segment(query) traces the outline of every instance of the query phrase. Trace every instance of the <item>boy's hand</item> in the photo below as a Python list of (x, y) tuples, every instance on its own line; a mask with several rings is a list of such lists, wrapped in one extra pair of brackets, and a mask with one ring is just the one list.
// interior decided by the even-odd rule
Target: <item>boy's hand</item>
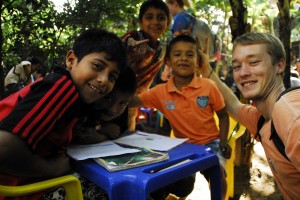
[(115, 139), (119, 137), (121, 133), (120, 125), (119, 127), (117, 124), (113, 123), (104, 123), (106, 124), (102, 124), (102, 128), (100, 133), (105, 135), (109, 138), (111, 139)]
[(179, 35), (191, 35), (192, 33), (192, 31), (193, 23), (190, 23), (188, 29), (182, 29), (180, 22), (178, 22), (178, 30), (173, 33), (174, 38), (175, 37)]
[(223, 148), (223, 147), (220, 146), (221, 154), (224, 158), (229, 159), (230, 159), (232, 151), (231, 147), (229, 146), (231, 145), (227, 145), (227, 146)]
[(102, 127), (99, 125), (94, 126), (96, 127), (89, 127), (81, 128), (81, 130), (76, 132), (74, 139), (76, 143), (81, 144), (90, 144), (102, 142), (108, 139), (108, 138), (106, 135), (100, 134), (101, 130)]
[(129, 33), (124, 39), (123, 37), (123, 42), (126, 42), (127, 46), (128, 58), (128, 63), (131, 68), (135, 71), (136, 71), (147, 66), (151, 63), (152, 60), (154, 55), (155, 55), (155, 51), (148, 46), (149, 39), (139, 40), (135, 40), (134, 37), (133, 39)]
[(150, 39), (140, 40), (139, 41), (132, 39), (134, 38), (129, 37), (131, 38), (128, 38), (127, 42), (127, 46), (130, 46), (135, 47), (148, 42), (149, 40)]
[(199, 66), (197, 70), (197, 74), (202, 74), (204, 78), (205, 77), (208, 77), (212, 69), (211, 65), (210, 67), (208, 52), (209, 54), (209, 40), (210, 39), (206, 38), (205, 43), (205, 47), (204, 51), (200, 40), (198, 37), (196, 39), (199, 50)]

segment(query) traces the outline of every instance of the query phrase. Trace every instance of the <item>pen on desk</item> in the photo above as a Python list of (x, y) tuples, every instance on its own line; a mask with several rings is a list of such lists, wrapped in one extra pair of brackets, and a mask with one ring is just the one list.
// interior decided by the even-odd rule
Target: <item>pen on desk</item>
[(188, 159), (184, 160), (175, 164), (158, 169), (152, 170), (151, 169), (150, 173), (155, 173), (159, 172), (172, 168), (183, 164), (188, 162), (193, 161), (191, 159)]
[(224, 149), (225, 148), (226, 148), (233, 135), (234, 132), (236, 132), (236, 130), (239, 126), (239, 125), (238, 121), (237, 123), (230, 135), (227, 141), (226, 142)]

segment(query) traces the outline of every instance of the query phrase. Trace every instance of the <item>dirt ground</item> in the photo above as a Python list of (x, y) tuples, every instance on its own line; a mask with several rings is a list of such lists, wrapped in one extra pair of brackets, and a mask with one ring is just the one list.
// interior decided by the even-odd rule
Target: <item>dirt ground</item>
[(247, 200), (251, 199), (255, 200), (257, 199), (261, 200), (262, 199), (279, 200), (283, 199), (275, 182), (271, 171), (268, 165), (261, 143), (256, 143), (254, 146), (254, 152), (252, 160), (252, 166), (250, 170), (245, 167), (235, 167), (235, 193), (234, 200)]
[[(248, 167), (235, 167), (235, 172), (234, 195), (233, 200), (282, 200), (281, 194), (276, 185), (274, 180), (270, 169), (266, 161), (263, 149), (260, 143), (256, 143), (254, 146), (254, 152), (252, 162), (252, 166), (249, 170)], [(210, 192), (208, 186), (208, 184), (202, 175), (199, 172), (196, 177), (196, 181), (194, 191), (188, 196), (187, 200), (210, 200)]]
[[(282, 200), (281, 194), (277, 187), (265, 157), (264, 151), (260, 143), (254, 143), (254, 153), (252, 157), (252, 166), (249, 170), (248, 167), (244, 166), (235, 167), (234, 197), (230, 200)], [(208, 184), (203, 176), (198, 172), (196, 176), (196, 181), (195, 185), (194, 190), (187, 198), (187, 200), (210, 200), (210, 191), (208, 187)], [(156, 133), (155, 124), (155, 116), (152, 120), (152, 126), (147, 125), (146, 120), (141, 120), (142, 126), (145, 131)], [(169, 131), (169, 127), (165, 125), (158, 130), (162, 134), (168, 135)]]

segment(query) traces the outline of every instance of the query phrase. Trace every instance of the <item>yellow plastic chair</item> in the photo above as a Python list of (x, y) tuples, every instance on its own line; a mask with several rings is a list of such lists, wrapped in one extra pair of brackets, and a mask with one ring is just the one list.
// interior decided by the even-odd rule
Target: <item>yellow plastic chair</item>
[(230, 198), (229, 197), (233, 198), (234, 196), (234, 168), (235, 152), (236, 140), (245, 133), (246, 129), (247, 128), (243, 126), (234, 120), (235, 119), (230, 118), (230, 127), (229, 138), (233, 130), (233, 132), (232, 136), (229, 142), (229, 144), (232, 149), (232, 153), (231, 158), (227, 160), (226, 165), (226, 169), (227, 175), (226, 179), (227, 183), (227, 190), (226, 199)]
[(35, 183), (19, 186), (6, 186), (0, 185), (0, 196), (22, 196), (31, 194), (51, 189), (57, 187), (61, 186), (65, 188), (66, 194), (66, 199), (69, 200), (83, 200), (83, 198), (81, 186), (79, 179), (73, 175), (66, 175), (60, 177), (47, 180)]
[[(235, 148), (236, 140), (245, 133), (246, 128), (238, 122), (231, 117), (229, 117), (229, 124), (230, 122), (228, 138), (230, 138), (229, 143), (228, 143), (232, 149), (232, 153), (231, 158), (227, 160), (226, 165), (226, 169), (227, 177), (226, 175), (227, 187), (227, 191), (225, 200), (226, 199), (233, 198), (234, 196), (234, 168), (235, 152)], [(215, 113), (215, 119), (218, 125), (218, 123), (219, 123), (217, 115)]]

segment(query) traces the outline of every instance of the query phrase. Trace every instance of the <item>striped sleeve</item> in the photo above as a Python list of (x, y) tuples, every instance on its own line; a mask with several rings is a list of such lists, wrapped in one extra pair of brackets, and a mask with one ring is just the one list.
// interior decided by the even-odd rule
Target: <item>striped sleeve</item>
[(51, 132), (56, 123), (79, 98), (79, 96), (75, 86), (70, 78), (64, 75), (63, 76), (53, 75), (54, 76), (47, 77), (43, 80), (36, 83), (31, 86), (31, 91), (23, 98), (19, 102), (15, 108), (1, 123), (6, 130), (18, 135), (26, 141), (33, 149), (39, 141)]

